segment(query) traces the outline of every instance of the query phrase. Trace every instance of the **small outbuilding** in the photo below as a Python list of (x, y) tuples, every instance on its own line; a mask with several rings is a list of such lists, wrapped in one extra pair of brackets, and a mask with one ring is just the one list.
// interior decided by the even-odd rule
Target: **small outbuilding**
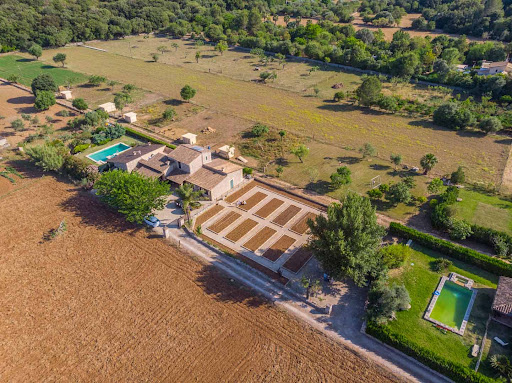
[(128, 112), (123, 115), (123, 119), (127, 122), (129, 123), (133, 123), (137, 121), (137, 114), (133, 112)]
[(72, 92), (69, 90), (64, 90), (60, 92), (61, 99), (62, 98), (66, 100), (69, 100), (73, 98), (72, 96)]
[(181, 140), (184, 144), (188, 144), (193, 145), (197, 143), (197, 135), (190, 133), (186, 133), (181, 136)]
[(1, 148), (9, 146), (9, 143), (8, 143), (6, 138), (4, 137), (0, 137), (0, 148)]
[(235, 149), (233, 146), (225, 145), (224, 145), (217, 150), (217, 154), (221, 157), (226, 159), (230, 159), (234, 157), (235, 153)]
[(492, 306), (492, 318), (496, 321), (505, 325), (512, 328), (512, 278), (500, 276), (494, 300)]
[(116, 111), (116, 108), (115, 103), (111, 102), (107, 102), (107, 103), (102, 104), (97, 107), (105, 112), (110, 113)]

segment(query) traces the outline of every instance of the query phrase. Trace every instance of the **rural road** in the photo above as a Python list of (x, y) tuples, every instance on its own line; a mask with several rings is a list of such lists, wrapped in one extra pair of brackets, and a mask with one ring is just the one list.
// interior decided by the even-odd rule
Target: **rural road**
[[(360, 322), (358, 308), (343, 308), (343, 315), (338, 315), (340, 310), (336, 304), (333, 310), (333, 316), (328, 316), (323, 310), (319, 310), (313, 305), (246, 265), (232, 258), (217, 252), (209, 248), (199, 240), (189, 236), (174, 223), (167, 225), (167, 237), (183, 251), (200, 258), (204, 262), (213, 265), (231, 277), (248, 286), (271, 301), (277, 306), (305, 322), (317, 330), (366, 358), (386, 367), (398, 376), (405, 380), (414, 382), (437, 383), (451, 382), (452, 381), (413, 359), (374, 339), (361, 332), (359, 326)], [(162, 228), (157, 228), (158, 234), (163, 234)]]

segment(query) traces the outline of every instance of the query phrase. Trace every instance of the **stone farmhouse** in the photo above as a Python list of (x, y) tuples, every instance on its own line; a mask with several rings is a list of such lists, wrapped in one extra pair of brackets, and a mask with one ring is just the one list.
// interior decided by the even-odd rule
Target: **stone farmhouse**
[(107, 161), (112, 167), (129, 172), (136, 171), (148, 177), (156, 177), (167, 181), (176, 187), (185, 183), (193, 184), (195, 190), (202, 190), (209, 199), (218, 200), (243, 181), (242, 167), (220, 158), (212, 158), (211, 150), (200, 146), (187, 144), (180, 145), (173, 150), (163, 145), (148, 144), (139, 145), (125, 151)]
[(483, 61), (481, 67), (476, 74), (480, 75), (484, 75), (504, 74), (508, 74), (512, 73), (512, 63), (507, 61), (497, 62), (493, 62)]

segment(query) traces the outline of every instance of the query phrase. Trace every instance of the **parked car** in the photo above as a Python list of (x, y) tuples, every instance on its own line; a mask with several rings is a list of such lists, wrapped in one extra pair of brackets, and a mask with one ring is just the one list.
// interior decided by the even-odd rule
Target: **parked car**
[(156, 227), (160, 226), (161, 222), (160, 224), (160, 220), (153, 216), (149, 216), (144, 219), (144, 223), (151, 227), (155, 228)]

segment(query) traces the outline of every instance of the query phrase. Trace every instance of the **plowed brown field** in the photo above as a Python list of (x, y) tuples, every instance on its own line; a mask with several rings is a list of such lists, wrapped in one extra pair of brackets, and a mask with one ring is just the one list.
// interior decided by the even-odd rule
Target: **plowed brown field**
[[(117, 381), (228, 382), (387, 382), (399, 380), (384, 369), (314, 331), (223, 276), (213, 268), (199, 264), (142, 229), (127, 224), (115, 214), (108, 211), (88, 193), (75, 191), (74, 186), (46, 177), (0, 198), (0, 263), (0, 374), (2, 381)], [(67, 223), (68, 231), (53, 241), (43, 242), (42, 235), (49, 230), (56, 228), (64, 218)]]

